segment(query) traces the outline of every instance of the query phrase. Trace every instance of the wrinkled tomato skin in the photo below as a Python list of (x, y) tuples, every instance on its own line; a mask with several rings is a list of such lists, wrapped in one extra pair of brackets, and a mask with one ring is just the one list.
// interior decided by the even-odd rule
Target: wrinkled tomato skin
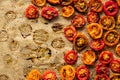
[[(89, 44), (91, 48), (96, 51), (100, 51), (101, 50), (104, 49), (105, 46), (104, 41), (102, 39), (92, 40), (90, 41), (90, 44)], [(99, 44), (99, 45), (98, 44)], [(97, 45), (98, 45), (98, 46)]]
[(58, 12), (54, 7), (48, 6), (47, 7), (43, 7), (41, 11), (42, 18), (43, 17), (46, 19), (50, 20), (58, 16)]
[(61, 0), (56, 1), (54, 0), (47, 0), (47, 2), (53, 5), (57, 5), (61, 3), (63, 1)]
[(29, 5), (26, 9), (26, 17), (30, 19), (34, 19), (39, 17), (39, 13), (37, 8), (34, 6), (33, 5)]
[[(114, 1), (110, 0), (110, 1), (105, 2), (104, 7), (104, 13), (109, 16), (116, 16), (118, 12), (119, 8), (118, 10), (118, 4)], [(111, 9), (111, 4), (113, 9), (114, 7), (114, 12), (111, 12), (107, 9), (110, 7)]]
[(72, 0), (68, 0), (70, 1), (66, 0), (62, 0), (61, 3), (61, 5), (65, 6), (69, 5), (74, 1)]
[(37, 6), (40, 7), (45, 5), (46, 4), (46, 0), (32, 0), (32, 3)]
[(94, 80), (110, 80), (108, 76), (106, 74), (102, 74), (100, 75), (96, 75)]

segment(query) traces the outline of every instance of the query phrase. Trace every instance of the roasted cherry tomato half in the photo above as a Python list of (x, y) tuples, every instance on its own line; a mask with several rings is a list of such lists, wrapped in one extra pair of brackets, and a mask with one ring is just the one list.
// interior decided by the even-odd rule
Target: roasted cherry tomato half
[(87, 31), (90, 36), (94, 39), (98, 39), (102, 37), (103, 32), (103, 28), (100, 24), (96, 23), (92, 23), (87, 26)]
[(88, 8), (88, 5), (86, 0), (74, 0), (74, 5), (75, 9), (79, 12), (86, 12)]
[(61, 15), (64, 17), (69, 17), (73, 15), (74, 13), (74, 8), (71, 6), (64, 6), (61, 11)]
[(34, 69), (29, 72), (27, 77), (26, 80), (41, 80), (42, 77), (41, 76), (40, 72), (38, 70)]
[(117, 24), (120, 25), (120, 15), (118, 15), (117, 20)]
[(26, 17), (30, 19), (38, 18), (39, 17), (39, 13), (37, 8), (35, 6), (31, 5), (27, 7), (26, 10)]
[(66, 52), (64, 56), (64, 59), (67, 64), (75, 64), (75, 62), (76, 62), (78, 58), (78, 54), (73, 50), (70, 50)]
[(58, 12), (54, 7), (48, 6), (47, 7), (43, 7), (41, 13), (42, 17), (44, 17), (46, 19), (50, 20), (58, 16)]
[(74, 48), (79, 51), (86, 47), (88, 44), (88, 38), (86, 37), (87, 36), (82, 33), (82, 32), (78, 32), (80, 33), (77, 33), (73, 40)]
[(61, 5), (65, 6), (70, 4), (74, 1), (72, 0), (62, 0), (62, 1)]
[(106, 74), (102, 74), (100, 75), (96, 75), (94, 80), (110, 80), (108, 76)]
[(102, 51), (99, 56), (99, 61), (104, 64), (107, 64), (111, 62), (113, 58), (113, 53), (109, 51)]
[(103, 74), (109, 75), (109, 72), (110, 74), (108, 67), (104, 64), (100, 63), (96, 65), (96, 73), (100, 75)]
[(113, 46), (117, 44), (118, 44), (119, 40), (119, 36), (118, 32), (114, 30), (109, 30), (111, 31), (108, 31), (104, 34), (103, 39), (103, 40), (107, 46)]
[(119, 7), (120, 5), (120, 0), (116, 0), (118, 5)]
[(60, 71), (60, 75), (62, 80), (74, 80), (75, 76), (75, 71), (74, 67), (73, 67), (70, 65), (66, 65), (62, 67)]
[(73, 41), (73, 37), (74, 38), (76, 34), (76, 29), (72, 26), (74, 25), (69, 25), (69, 26), (64, 28), (64, 32), (65, 36), (68, 40)]
[(120, 45), (119, 43), (116, 47), (116, 49), (115, 49), (118, 56), (120, 56)]
[(57, 80), (56, 73), (53, 71), (48, 70), (44, 72), (42, 78), (42, 80)]
[(119, 8), (118, 10), (118, 4), (114, 1), (110, 0), (110, 1), (105, 2), (104, 7), (104, 13), (109, 16), (115, 16), (118, 12)]
[(89, 5), (91, 11), (98, 12), (102, 12), (103, 8), (103, 4), (101, 0), (90, 0)]
[(46, 0), (32, 0), (32, 3), (36, 5), (37, 6), (44, 6), (46, 4)]
[(100, 18), (98, 13), (94, 12), (89, 12), (87, 15), (87, 19), (88, 23), (97, 23), (98, 22)]
[(47, 0), (47, 2), (49, 2), (51, 4), (56, 5), (61, 3), (61, 0)]
[(110, 80), (120, 80), (120, 74), (113, 74), (110, 76)]
[(79, 28), (83, 27), (85, 24), (85, 20), (83, 16), (79, 14), (75, 16), (74, 17), (71, 22), (74, 27)]
[(78, 79), (79, 80), (87, 80), (89, 77), (90, 73), (86, 66), (83, 65), (76, 68), (76, 76)]
[(110, 68), (113, 72), (120, 73), (120, 59), (113, 59), (110, 63)]
[(99, 20), (99, 24), (100, 24), (104, 27), (102, 28), (106, 30), (110, 30), (114, 29), (115, 25), (115, 21), (114, 17), (108, 16), (104, 16)]
[(99, 51), (103, 49), (105, 45), (103, 40), (101, 39), (97, 39), (95, 40), (91, 40), (90, 42), (90, 46), (93, 50), (98, 51)]
[(85, 50), (87, 51), (83, 52), (81, 58), (84, 64), (89, 65), (93, 65), (96, 59), (96, 55), (94, 51), (90, 50)]

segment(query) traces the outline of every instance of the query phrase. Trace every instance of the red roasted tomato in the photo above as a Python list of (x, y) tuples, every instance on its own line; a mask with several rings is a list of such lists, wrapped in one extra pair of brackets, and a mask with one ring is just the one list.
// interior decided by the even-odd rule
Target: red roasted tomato
[(35, 6), (31, 5), (29, 5), (26, 9), (26, 17), (30, 19), (38, 18), (39, 17), (39, 13), (37, 8)]
[(44, 6), (46, 4), (46, 0), (32, 0), (32, 3), (36, 5), (37, 6)]
[(97, 64), (96, 67), (96, 73), (100, 75), (103, 74), (109, 75), (109, 73), (110, 73), (108, 68), (105, 64), (99, 63), (101, 64)]
[(61, 5), (65, 6), (70, 4), (74, 1), (72, 0), (62, 0), (62, 1)]
[(110, 80), (108, 76), (106, 74), (102, 74), (100, 75), (96, 75), (94, 80)]
[(42, 17), (44, 17), (46, 19), (50, 20), (58, 16), (58, 12), (54, 7), (48, 6), (47, 7), (43, 7), (41, 13)]
[(61, 0), (46, 0), (51, 4), (56, 5), (61, 3)]
[(93, 50), (98, 51), (102, 50), (103, 49), (105, 45), (103, 40), (102, 39), (98, 39), (96, 40), (91, 40), (90, 42), (90, 46)]
[(44, 72), (43, 75), (42, 80), (57, 80), (56, 73), (53, 71), (48, 70)]
[(88, 23), (97, 23), (98, 22), (100, 18), (98, 13), (94, 12), (89, 12), (87, 15), (87, 19)]
[(104, 13), (109, 16), (115, 16), (118, 12), (119, 8), (118, 10), (118, 4), (114, 1), (110, 0), (106, 2), (105, 1), (104, 8)]
[(120, 73), (120, 59), (113, 59), (110, 63), (110, 68), (113, 72)]
[(86, 12), (88, 8), (88, 5), (86, 0), (74, 0), (74, 7), (75, 7), (77, 11), (82, 12)]
[(64, 28), (64, 32), (65, 36), (68, 40), (72, 41), (76, 34), (76, 30), (72, 25), (68, 25), (70, 26)]
[(89, 5), (91, 11), (97, 12), (101, 12), (103, 9), (103, 4), (101, 0), (90, 0)]
[(109, 51), (102, 51), (99, 56), (99, 61), (104, 64), (107, 64), (111, 62), (113, 58), (113, 53)]
[(82, 66), (77, 67), (76, 72), (76, 76), (78, 79), (79, 80), (87, 80), (89, 77), (90, 73), (86, 66), (82, 65)]
[(71, 22), (72, 22), (72, 24), (74, 27), (79, 28), (83, 27), (85, 24), (85, 20), (83, 16), (79, 14), (75, 16), (74, 17)]
[(69, 50), (71, 51), (67, 51), (64, 56), (64, 59), (66, 63), (71, 64), (75, 64), (75, 62), (76, 62), (78, 58), (78, 54), (73, 50)]

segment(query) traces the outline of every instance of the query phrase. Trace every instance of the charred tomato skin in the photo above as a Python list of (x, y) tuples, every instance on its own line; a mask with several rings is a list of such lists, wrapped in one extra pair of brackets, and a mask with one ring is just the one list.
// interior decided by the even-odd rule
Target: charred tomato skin
[(96, 75), (94, 80), (103, 80), (101, 79), (106, 80), (110, 80), (108, 76), (106, 74), (102, 74), (100, 75)]
[(119, 8), (118, 10), (118, 4), (114, 1), (110, 0), (106, 2), (105, 1), (104, 8), (104, 13), (109, 16), (116, 16), (118, 12)]

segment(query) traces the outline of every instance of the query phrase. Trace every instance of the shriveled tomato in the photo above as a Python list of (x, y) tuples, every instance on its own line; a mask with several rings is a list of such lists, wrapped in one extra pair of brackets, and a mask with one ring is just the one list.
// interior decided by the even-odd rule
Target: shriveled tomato
[(120, 74), (113, 74), (110, 76), (110, 80), (119, 80), (120, 78)]
[(120, 45), (119, 43), (116, 47), (116, 49), (115, 49), (118, 56), (120, 56)]
[(98, 12), (102, 12), (103, 8), (103, 4), (101, 0), (90, 0), (89, 5), (91, 11)]
[(116, 0), (118, 5), (119, 7), (120, 5), (120, 0)]
[(71, 22), (74, 27), (79, 28), (83, 27), (85, 24), (85, 20), (83, 16), (79, 14), (77, 15), (75, 15)]
[(76, 34), (76, 29), (72, 26), (74, 25), (69, 25), (69, 26), (64, 28), (64, 32), (65, 36), (68, 40), (72, 41)]
[(113, 59), (110, 63), (110, 68), (113, 72), (120, 73), (120, 59)]
[(99, 61), (104, 64), (108, 64), (112, 61), (113, 57), (113, 53), (109, 51), (102, 51), (99, 56)]
[(55, 5), (60, 4), (62, 0), (47, 0), (47, 2), (49, 2), (51, 4)]
[(66, 65), (62, 67), (60, 71), (60, 75), (62, 80), (74, 80), (75, 76), (75, 71), (74, 67), (73, 67), (70, 65)]
[(37, 6), (44, 6), (46, 4), (46, 0), (32, 0), (32, 3), (36, 5)]
[(104, 13), (109, 16), (115, 16), (118, 12), (119, 8), (118, 10), (118, 4), (114, 1), (110, 0), (106, 2), (105, 1), (104, 8)]
[(56, 73), (53, 71), (48, 70), (44, 72), (42, 78), (42, 80), (57, 80)]
[(42, 18), (43, 17), (46, 19), (50, 20), (58, 16), (58, 10), (55, 8), (51, 6), (45, 6), (47, 7), (43, 7), (41, 11)]
[(89, 78), (90, 74), (90, 73), (86, 66), (83, 65), (76, 68), (76, 76), (78, 79), (79, 80), (87, 80)]
[(90, 45), (91, 48), (96, 51), (99, 51), (103, 49), (105, 45), (103, 40), (101, 39), (97, 39), (95, 40), (91, 40), (89, 45)]
[(104, 27), (102, 28), (106, 30), (110, 30), (114, 29), (115, 25), (115, 21), (114, 17), (108, 16), (104, 16), (99, 20), (99, 24), (100, 24)]
[(100, 63), (96, 65), (96, 73), (100, 75), (103, 74), (109, 75), (109, 72), (110, 74), (108, 67), (104, 64)]
[(74, 13), (74, 8), (71, 6), (64, 6), (61, 11), (61, 15), (64, 17), (69, 17), (73, 15)]
[(110, 80), (108, 76), (106, 74), (102, 74), (100, 75), (96, 75), (94, 80)]
[(39, 17), (39, 13), (37, 8), (35, 6), (31, 5), (29, 5), (26, 9), (26, 17), (30, 19), (38, 18)]
[(74, 38), (73, 42), (74, 46), (75, 49), (79, 51), (86, 47), (88, 44), (88, 38), (85, 36), (86, 35), (81, 32), (79, 32), (79, 34), (78, 32)]
[(117, 24), (120, 25), (120, 15), (118, 15), (117, 20)]
[(97, 23), (98, 22), (100, 18), (98, 13), (92, 11), (87, 14), (87, 19), (88, 23)]
[(102, 37), (103, 32), (103, 28), (100, 24), (96, 23), (92, 23), (88, 25), (87, 26), (87, 31), (90, 36), (94, 39), (98, 39)]
[(62, 1), (61, 5), (65, 6), (70, 4), (74, 1), (72, 0), (62, 0)]
[(84, 64), (89, 65), (93, 65), (96, 59), (96, 55), (94, 51), (90, 50), (85, 50), (87, 51), (83, 52), (81, 58)]
[(74, 6), (78, 12), (86, 12), (88, 8), (88, 5), (86, 0), (74, 0)]
[(109, 30), (111, 31), (108, 31), (104, 34), (103, 39), (103, 40), (107, 46), (113, 46), (117, 44), (118, 44), (119, 40), (119, 36), (118, 32), (114, 30)]
[(66, 52), (64, 56), (64, 59), (66, 63), (71, 64), (75, 64), (75, 62), (76, 62), (78, 58), (78, 54), (73, 50), (70, 50)]

